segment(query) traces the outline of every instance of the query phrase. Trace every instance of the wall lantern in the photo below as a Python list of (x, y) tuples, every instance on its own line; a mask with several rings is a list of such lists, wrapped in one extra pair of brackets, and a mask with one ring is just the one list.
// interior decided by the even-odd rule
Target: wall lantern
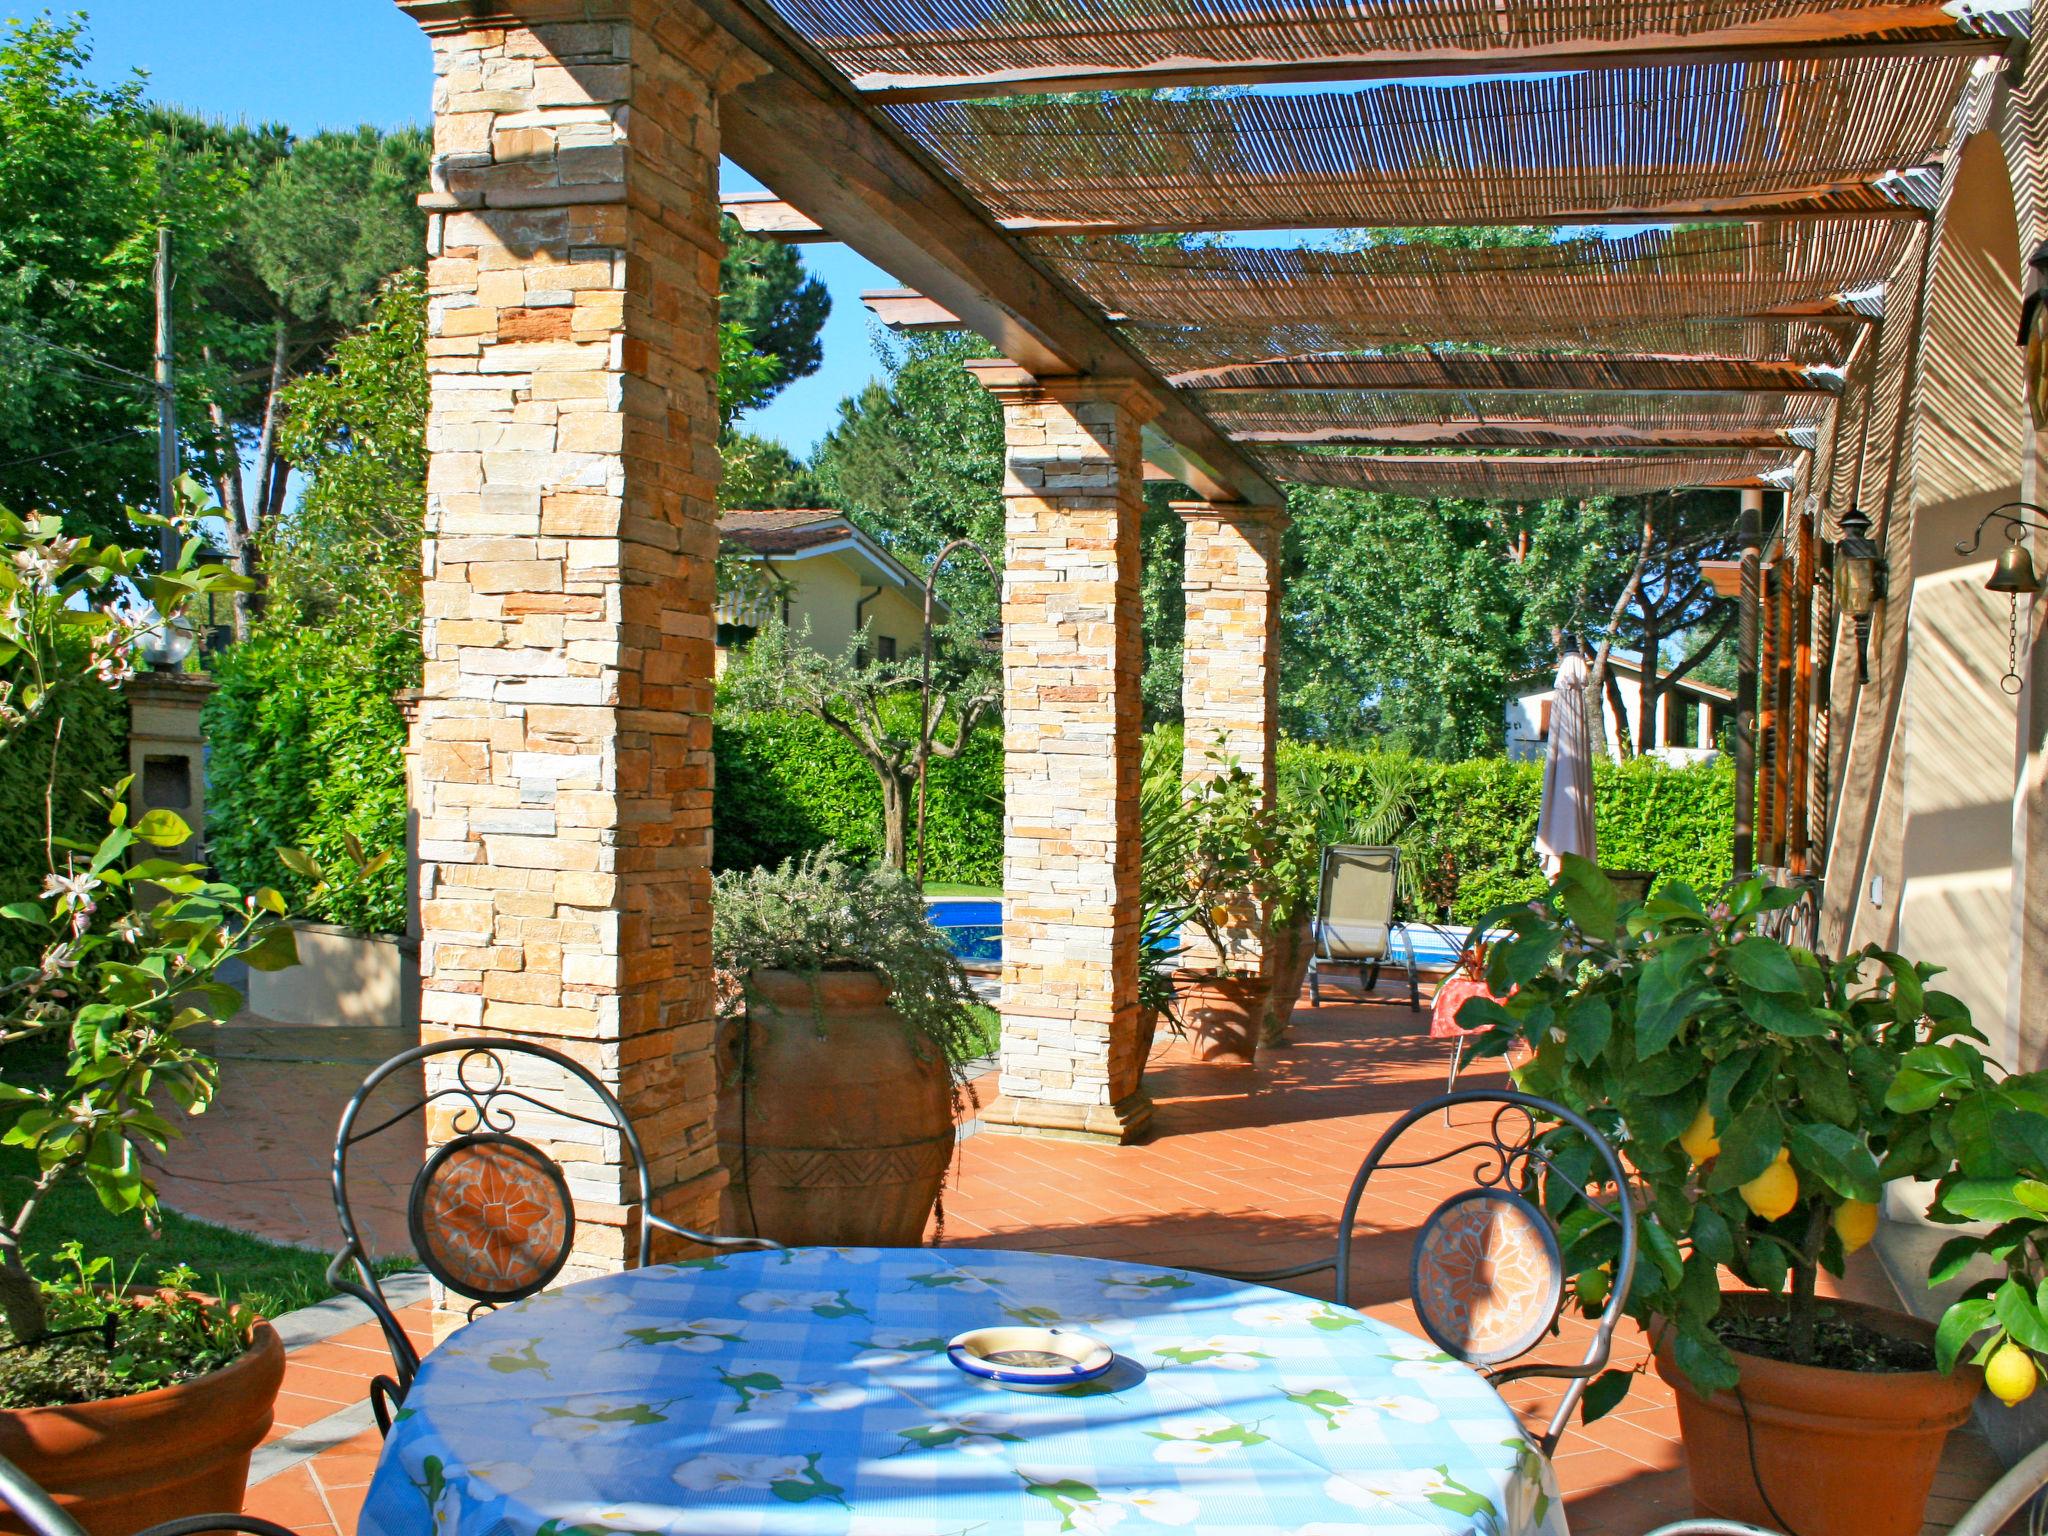
[(1984, 515), (1969, 539), (1956, 541), (1955, 550), (1961, 556), (1977, 551), (1984, 529), (1994, 517), (2000, 520), (2009, 543), (1999, 555), (1985, 590), (2009, 595), (2008, 666), (2000, 685), (2007, 694), (2016, 696), (2024, 685), (2017, 669), (2018, 631), (2018, 597), (2038, 593), (2042, 585), (2023, 537), (2026, 528), (2048, 531), (2048, 524), (2019, 515), (2026, 512), (2048, 517), (2048, 510), (2027, 502), (2010, 502)]
[(1869, 536), (1871, 521), (1860, 509), (1852, 507), (1840, 517), (1840, 536), (1834, 545), (1833, 558), (1836, 601), (1840, 612), (1854, 620), (1857, 642), (1858, 682), (1867, 682), (1867, 646), (1875, 604), (1886, 595), (1886, 563), (1882, 550)]

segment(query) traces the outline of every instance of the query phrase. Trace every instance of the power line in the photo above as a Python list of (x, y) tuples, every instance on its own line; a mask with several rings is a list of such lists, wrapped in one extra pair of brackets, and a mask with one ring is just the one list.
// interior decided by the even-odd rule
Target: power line
[(153, 386), (153, 381), (149, 375), (125, 369), (91, 353), (55, 342), (5, 322), (0, 322), (0, 331), (28, 344), (65, 354), (107, 371)]
[(136, 428), (89, 442), (73, 445), (44, 454), (30, 456), (0, 463), (0, 472), (30, 464), (42, 463), (54, 459), (85, 452), (148, 435), (145, 429)]

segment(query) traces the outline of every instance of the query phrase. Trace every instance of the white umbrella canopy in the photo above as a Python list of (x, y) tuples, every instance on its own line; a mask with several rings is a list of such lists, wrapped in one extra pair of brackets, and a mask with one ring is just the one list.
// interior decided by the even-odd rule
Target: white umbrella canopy
[(1544, 767), (1541, 804), (1534, 843), (1548, 874), (1556, 878), (1563, 854), (1570, 853), (1596, 863), (1593, 764), (1585, 695), (1588, 670), (1584, 657), (1570, 652), (1561, 659), (1555, 679), (1555, 692)]

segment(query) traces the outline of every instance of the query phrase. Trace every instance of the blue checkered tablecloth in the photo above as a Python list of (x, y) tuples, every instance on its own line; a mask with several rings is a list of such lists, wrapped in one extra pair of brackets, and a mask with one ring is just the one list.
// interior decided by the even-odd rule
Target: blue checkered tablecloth
[[(1566, 1536), (1551, 1472), (1487, 1382), (1425, 1342), (1342, 1307), (1190, 1272), (1043, 1254), (950, 1248), (939, 1250), (810, 1249), (729, 1255), (605, 1277), (537, 1296), (474, 1321), (429, 1355), (388, 1441), (360, 1521), (359, 1536), (564, 1536), (648, 1531), (685, 1536), (1025, 1536), (1180, 1527), (1220, 1535)], [(1008, 1321), (1079, 1327), (1115, 1347), (1119, 1364), (1100, 1382), (1054, 1396), (1007, 1393), (956, 1372), (942, 1351), (955, 1333)]]

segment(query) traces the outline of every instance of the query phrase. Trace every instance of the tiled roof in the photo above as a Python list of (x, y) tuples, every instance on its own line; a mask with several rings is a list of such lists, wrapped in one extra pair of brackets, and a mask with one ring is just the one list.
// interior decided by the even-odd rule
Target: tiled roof
[(853, 529), (843, 513), (828, 509), (774, 509), (770, 510), (737, 510), (721, 513), (718, 526), (722, 537), (761, 556), (791, 554), (847, 538)]

